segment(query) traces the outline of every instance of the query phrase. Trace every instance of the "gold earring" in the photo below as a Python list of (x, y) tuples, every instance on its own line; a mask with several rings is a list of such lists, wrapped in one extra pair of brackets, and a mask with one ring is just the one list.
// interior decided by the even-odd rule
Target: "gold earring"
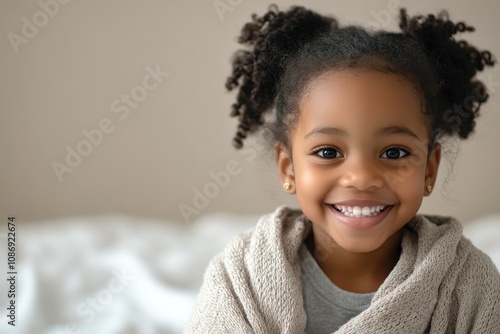
[(289, 191), (291, 188), (291, 184), (290, 182), (286, 182), (285, 181), (284, 186), (285, 191)]
[(432, 190), (432, 186), (431, 185), (427, 185), (426, 188), (427, 195), (428, 194), (430, 194)]

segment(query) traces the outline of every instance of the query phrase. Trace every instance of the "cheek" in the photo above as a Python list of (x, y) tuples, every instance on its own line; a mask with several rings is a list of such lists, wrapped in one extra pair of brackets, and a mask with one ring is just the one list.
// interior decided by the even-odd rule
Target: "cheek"
[(316, 200), (320, 201), (331, 188), (331, 186), (327, 178), (327, 173), (320, 168), (312, 166), (303, 162), (295, 166), (295, 177), (297, 188), (297, 197), (300, 202), (301, 199), (310, 200)]
[(423, 196), (424, 181), (425, 179), (423, 170), (418, 169), (413, 171), (413, 173), (402, 178), (400, 182), (395, 183), (393, 190), (398, 196), (404, 202), (408, 204), (413, 207), (419, 208), (422, 202)]

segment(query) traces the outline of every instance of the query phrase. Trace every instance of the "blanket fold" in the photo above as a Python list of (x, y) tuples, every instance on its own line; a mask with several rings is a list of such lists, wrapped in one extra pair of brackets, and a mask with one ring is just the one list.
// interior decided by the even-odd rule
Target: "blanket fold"
[[(375, 294), (371, 306), (333, 333), (500, 333), (500, 274), (490, 258), (462, 235), (462, 225), (455, 219), (450, 217), (427, 215), (417, 215), (405, 226), (401, 244), (402, 251), (399, 261)], [(299, 248), (311, 229), (311, 223), (299, 210), (281, 206), (272, 213), (262, 217), (254, 228), (234, 237), (222, 252), (213, 257), (206, 270), (195, 308), (183, 333), (305, 333), (306, 314), (303, 306)]]

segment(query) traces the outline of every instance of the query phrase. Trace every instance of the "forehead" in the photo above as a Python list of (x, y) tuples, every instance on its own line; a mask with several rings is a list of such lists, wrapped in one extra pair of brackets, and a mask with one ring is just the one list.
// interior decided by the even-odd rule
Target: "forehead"
[(424, 137), (427, 130), (418, 95), (412, 84), (402, 76), (394, 74), (365, 69), (349, 69), (338, 71), (330, 71), (315, 79), (308, 84), (299, 104), (300, 112), (298, 127), (305, 131), (309, 128), (327, 125), (342, 127), (354, 130), (358, 129), (365, 132), (375, 128), (390, 125), (403, 125), (421, 133)]

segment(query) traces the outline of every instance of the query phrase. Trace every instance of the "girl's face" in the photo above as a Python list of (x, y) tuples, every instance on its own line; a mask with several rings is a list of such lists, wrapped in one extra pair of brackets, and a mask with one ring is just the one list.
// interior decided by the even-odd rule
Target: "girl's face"
[(403, 80), (401, 76), (368, 70), (346, 70), (338, 72), (330, 72), (320, 80), (316, 80), (302, 99), (300, 106), (300, 115), (295, 129), (290, 139), (292, 154), (281, 146), (277, 147), (278, 166), (282, 182), (290, 182), (293, 186), (291, 193), (295, 193), (302, 211), (313, 223), (316, 240), (332, 243), (352, 252), (369, 252), (379, 248), (417, 213), (428, 185), (434, 186), (440, 158), (440, 147), (438, 143), (428, 158), (428, 132), (416, 94), (408, 82)]

